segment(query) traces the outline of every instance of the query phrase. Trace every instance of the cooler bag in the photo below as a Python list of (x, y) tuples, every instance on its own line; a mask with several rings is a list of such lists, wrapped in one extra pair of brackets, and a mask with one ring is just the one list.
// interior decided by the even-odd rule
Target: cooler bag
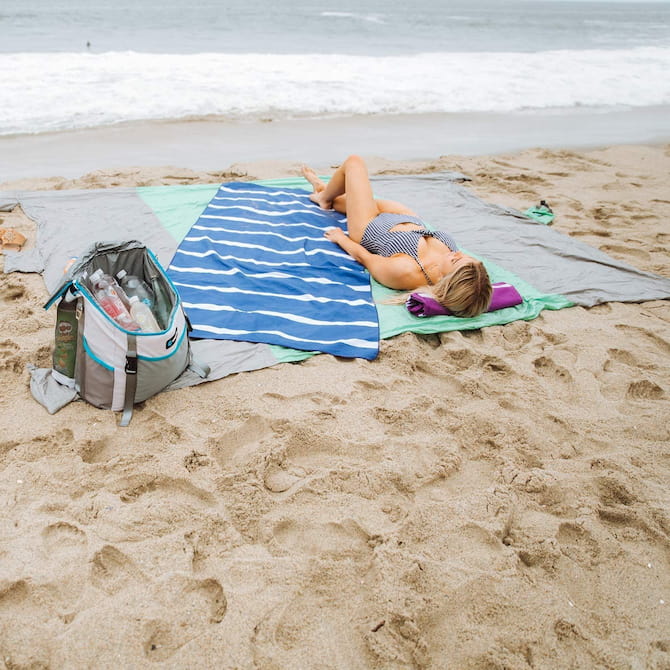
[[(127, 425), (132, 415), (133, 404), (144, 401), (159, 392), (179, 376), (188, 367), (191, 360), (188, 333), (190, 327), (183, 311), (178, 293), (153, 253), (140, 242), (135, 240), (121, 243), (96, 243), (69, 268), (66, 279), (45, 305), (47, 309), (57, 301), (75, 297), (77, 301), (76, 361), (74, 367), (74, 388), (83, 399), (97, 407), (123, 412), (121, 425)], [(164, 310), (163, 330), (153, 333), (126, 330), (107, 314), (93, 296), (86, 280), (98, 268), (113, 276), (122, 269), (141, 278), (154, 289), (156, 302), (161, 300)]]

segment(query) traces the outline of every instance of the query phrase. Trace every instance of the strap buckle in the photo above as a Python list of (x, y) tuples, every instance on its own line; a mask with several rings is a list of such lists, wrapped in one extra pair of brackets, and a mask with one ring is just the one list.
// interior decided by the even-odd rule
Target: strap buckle
[(125, 373), (131, 375), (136, 375), (138, 368), (138, 360), (136, 356), (127, 356), (126, 359)]

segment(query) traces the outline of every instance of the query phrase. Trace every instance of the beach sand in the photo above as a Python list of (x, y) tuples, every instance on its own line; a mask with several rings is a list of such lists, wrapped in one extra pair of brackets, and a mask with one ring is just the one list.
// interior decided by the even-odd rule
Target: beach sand
[[(670, 657), (670, 300), (545, 312), (533, 321), (439, 336), (402, 335), (382, 342), (380, 357), (372, 363), (323, 355), (156, 396), (138, 407), (129, 428), (118, 428), (118, 416), (78, 401), (51, 416), (30, 397), (26, 363), (49, 367), (55, 312), (41, 309), (47, 295), (39, 275), (0, 275), (0, 385), (1, 526), (0, 538), (0, 668), (19, 668), (669, 668)], [(369, 157), (373, 174), (457, 170), (473, 178), (468, 187), (488, 201), (523, 209), (545, 197), (556, 211), (554, 227), (639, 268), (670, 277), (670, 145), (626, 146), (587, 150), (532, 149), (506, 155), (444, 157), (419, 161)], [(108, 169), (75, 178), (14, 179), (1, 188), (46, 189), (213, 182), (234, 174), (262, 178), (297, 174), (297, 162), (249, 161), (206, 172), (170, 167)], [(34, 241), (34, 227), (17, 211), (0, 217)], [(314, 165), (327, 174), (332, 165)]]

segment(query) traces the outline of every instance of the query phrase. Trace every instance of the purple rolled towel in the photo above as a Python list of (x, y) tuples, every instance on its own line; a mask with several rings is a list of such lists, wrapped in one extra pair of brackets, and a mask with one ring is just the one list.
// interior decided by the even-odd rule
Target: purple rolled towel
[[(425, 317), (441, 315), (451, 315), (452, 313), (431, 296), (415, 292), (410, 295), (405, 304), (410, 313), (418, 317)], [(513, 285), (503, 282), (492, 283), (493, 292), (490, 305), (487, 311), (489, 312), (508, 307), (523, 303), (523, 298)]]

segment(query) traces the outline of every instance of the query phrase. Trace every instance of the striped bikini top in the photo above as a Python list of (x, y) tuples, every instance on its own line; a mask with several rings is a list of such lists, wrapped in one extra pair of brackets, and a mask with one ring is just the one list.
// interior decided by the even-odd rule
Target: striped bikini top
[[(370, 222), (366, 228), (361, 243), (369, 252), (387, 257), (401, 253), (407, 254), (417, 262), (429, 285), (433, 284), (418, 256), (418, 249), (419, 241), (424, 237), (432, 237), (440, 241), (453, 251), (458, 251), (458, 247), (452, 236), (443, 231), (429, 230), (421, 219), (413, 215), (390, 213), (381, 213)], [(412, 223), (422, 226), (422, 229), (396, 230), (389, 230), (400, 223)]]

